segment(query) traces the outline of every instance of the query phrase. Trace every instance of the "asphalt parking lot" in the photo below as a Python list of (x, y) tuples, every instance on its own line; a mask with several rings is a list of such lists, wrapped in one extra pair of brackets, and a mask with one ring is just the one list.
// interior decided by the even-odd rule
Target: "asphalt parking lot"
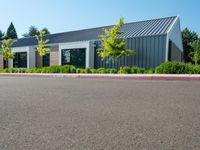
[(97, 150), (200, 150), (200, 81), (161, 81), (139, 80), (117, 80), (95, 79), (52, 78), (6, 77), (0, 77), (0, 150)]

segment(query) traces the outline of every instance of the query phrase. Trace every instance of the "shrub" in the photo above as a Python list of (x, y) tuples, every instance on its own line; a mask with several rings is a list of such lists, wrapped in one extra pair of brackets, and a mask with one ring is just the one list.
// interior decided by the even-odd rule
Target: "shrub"
[(86, 70), (85, 69), (81, 69), (80, 72), (80, 73), (85, 74), (86, 72)]
[(117, 73), (117, 69), (109, 69), (109, 73), (112, 74), (116, 74)]
[(160, 66), (156, 68), (156, 73), (163, 74), (183, 74), (187, 73), (188, 69), (187, 67), (189, 67), (185, 64), (180, 62), (166, 62), (160, 65)]
[(90, 69), (92, 74), (97, 74), (98, 73), (97, 69)]
[(89, 74), (92, 73), (92, 72), (90, 68), (86, 68), (85, 71), (85, 73)]
[(155, 73), (155, 69), (153, 68), (149, 68), (151, 69), (147, 69), (143, 72), (146, 74), (154, 74)]
[(165, 74), (200, 74), (200, 65), (195, 65), (189, 64), (178, 62), (166, 62), (160, 65), (160, 66), (156, 68), (156, 73)]
[(142, 73), (148, 74), (152, 74), (156, 73), (163, 74), (200, 74), (200, 65), (196, 65), (183, 63), (179, 62), (166, 62), (155, 68), (146, 69), (142, 68), (136, 67), (129, 68), (131, 67), (121, 67), (119, 71), (118, 71), (115, 69), (109, 68), (111, 69), (102, 68), (96, 69), (86, 68), (88, 69), (77, 68), (71, 65), (59, 66), (51, 66), (42, 68), (26, 69), (20, 68), (0, 69), (0, 73), (80, 73), (105, 74), (114, 74), (118, 73), (123, 74), (144, 74)]
[(131, 69), (131, 73), (134, 74), (141, 74), (145, 73), (145, 69), (144, 68), (134, 67), (132, 68)]
[(131, 74), (132, 72), (130, 67), (120, 67), (119, 73), (122, 74)]
[(60, 73), (66, 73), (77, 72), (75, 71), (73, 69), (72, 70), (70, 66), (66, 65), (64, 67), (63, 65), (60, 69)]
[(99, 68), (98, 70), (97, 68), (97, 72), (100, 74), (105, 74), (109, 73), (108, 69), (103, 68)]

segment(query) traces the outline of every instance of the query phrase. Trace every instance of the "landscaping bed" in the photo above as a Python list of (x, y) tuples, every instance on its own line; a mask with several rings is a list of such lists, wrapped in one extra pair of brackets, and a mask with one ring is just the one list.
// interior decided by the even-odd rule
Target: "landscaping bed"
[(30, 69), (14, 69), (16, 68), (8, 69), (0, 69), (0, 73), (63, 73), (71, 73), (76, 74), (74, 73), (81, 74), (200, 74), (200, 65), (196, 65), (178, 62), (166, 62), (155, 68), (147, 69), (136, 67), (121, 67), (119, 70), (111, 68), (110, 69), (102, 68), (97, 69), (85, 68), (87, 69), (77, 68), (75, 67), (70, 65), (60, 66), (52, 66), (40, 68)]

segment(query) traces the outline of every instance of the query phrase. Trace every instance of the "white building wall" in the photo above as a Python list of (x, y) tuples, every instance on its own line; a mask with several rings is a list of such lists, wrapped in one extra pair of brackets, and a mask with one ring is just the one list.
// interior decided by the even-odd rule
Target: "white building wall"
[(181, 28), (180, 23), (180, 19), (179, 16), (171, 29), (168, 34), (169, 39), (183, 52), (183, 45), (182, 41)]
[(166, 56), (165, 54), (166, 61), (168, 61), (169, 45), (169, 40), (171, 40), (183, 53), (183, 45), (181, 32), (180, 19), (178, 16), (176, 19), (169, 29), (167, 33), (166, 46)]
[[(20, 47), (12, 48), (12, 52), (15, 53), (23, 52), (27, 52), (27, 68), (35, 68), (35, 51), (34, 46), (29, 46), (27, 47)], [(13, 60), (11, 60), (11, 68), (13, 68)]]
[(80, 41), (82, 42), (77, 42), (63, 43), (59, 43), (59, 65), (62, 65), (62, 50), (65, 49), (74, 49), (85, 48), (86, 50), (86, 68), (93, 68), (94, 66), (94, 46), (93, 42), (87, 41)]

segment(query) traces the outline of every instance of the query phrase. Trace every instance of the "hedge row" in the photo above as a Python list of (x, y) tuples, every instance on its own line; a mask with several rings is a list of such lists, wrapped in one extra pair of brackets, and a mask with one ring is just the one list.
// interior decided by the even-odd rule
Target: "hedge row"
[(75, 67), (70, 65), (60, 66), (53, 66), (41, 68), (29, 69), (0, 69), (0, 73), (77, 73), (100, 74), (118, 74), (116, 73), (123, 74), (156, 74), (154, 73), (161, 74), (200, 74), (200, 65), (195, 65), (178, 62), (165, 62), (158, 67), (154, 69), (155, 68), (150, 69), (146, 69), (137, 67), (131, 67), (133, 68), (127, 67), (121, 67), (118, 72), (116, 69), (107, 69), (103, 68), (95, 69), (86, 68), (88, 69), (76, 68)]

